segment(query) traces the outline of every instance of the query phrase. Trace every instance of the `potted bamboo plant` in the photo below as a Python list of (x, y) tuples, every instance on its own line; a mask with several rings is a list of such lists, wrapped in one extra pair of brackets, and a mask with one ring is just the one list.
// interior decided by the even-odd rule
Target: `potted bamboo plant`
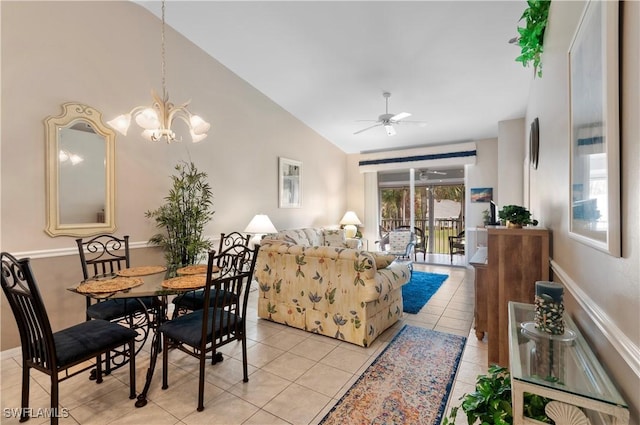
[(199, 171), (192, 162), (187, 163), (183, 161), (175, 166), (176, 174), (172, 176), (173, 185), (165, 199), (166, 203), (154, 210), (146, 211), (145, 216), (154, 220), (157, 227), (165, 232), (156, 234), (150, 238), (149, 243), (163, 248), (168, 269), (172, 274), (178, 268), (188, 265), (196, 264), (203, 259), (208, 251), (212, 246), (212, 242), (204, 237), (203, 233), (205, 225), (212, 219), (214, 213), (211, 189), (207, 181), (207, 174)]

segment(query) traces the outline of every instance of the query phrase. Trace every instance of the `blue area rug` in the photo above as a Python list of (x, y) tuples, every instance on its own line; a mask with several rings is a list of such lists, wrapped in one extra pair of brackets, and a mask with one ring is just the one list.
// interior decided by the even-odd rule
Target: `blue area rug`
[(466, 340), (463, 336), (448, 334), (413, 326), (405, 325), (382, 352), (324, 418), (320, 423), (324, 425), (369, 424), (392, 424), (437, 425), (441, 422), (457, 371)]
[(445, 274), (432, 273), (413, 271), (411, 280), (402, 287), (403, 305), (403, 311), (406, 313), (415, 314), (419, 312), (421, 308), (425, 305), (442, 284), (449, 276)]

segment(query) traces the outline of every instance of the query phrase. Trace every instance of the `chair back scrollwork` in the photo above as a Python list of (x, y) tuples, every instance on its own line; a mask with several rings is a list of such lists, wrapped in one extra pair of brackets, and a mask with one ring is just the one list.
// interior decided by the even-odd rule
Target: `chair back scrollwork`
[(98, 275), (114, 274), (118, 271), (130, 267), (129, 244), (129, 236), (127, 235), (121, 238), (108, 234), (102, 234), (86, 240), (80, 239), (76, 239), (84, 277), (85, 280)]

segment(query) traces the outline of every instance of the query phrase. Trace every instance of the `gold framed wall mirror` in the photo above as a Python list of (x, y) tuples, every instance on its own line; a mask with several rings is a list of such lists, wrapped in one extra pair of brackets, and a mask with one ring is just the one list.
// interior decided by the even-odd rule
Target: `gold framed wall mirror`
[(104, 233), (112, 233), (115, 229), (115, 133), (104, 124), (100, 112), (90, 106), (77, 103), (64, 103), (62, 114), (57, 116), (50, 116), (45, 119), (46, 207), (47, 224), (45, 231), (51, 236), (72, 236), (81, 237)]

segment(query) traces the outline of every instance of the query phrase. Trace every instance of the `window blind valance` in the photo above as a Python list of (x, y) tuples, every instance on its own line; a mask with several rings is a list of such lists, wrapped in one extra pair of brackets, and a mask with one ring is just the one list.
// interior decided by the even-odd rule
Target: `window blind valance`
[(476, 160), (476, 144), (473, 142), (411, 149), (396, 151), (378, 152), (374, 153), (362, 154), (359, 161), (359, 168), (360, 172), (372, 172), (412, 168), (425, 168), (437, 166), (462, 166), (468, 164), (475, 164)]

